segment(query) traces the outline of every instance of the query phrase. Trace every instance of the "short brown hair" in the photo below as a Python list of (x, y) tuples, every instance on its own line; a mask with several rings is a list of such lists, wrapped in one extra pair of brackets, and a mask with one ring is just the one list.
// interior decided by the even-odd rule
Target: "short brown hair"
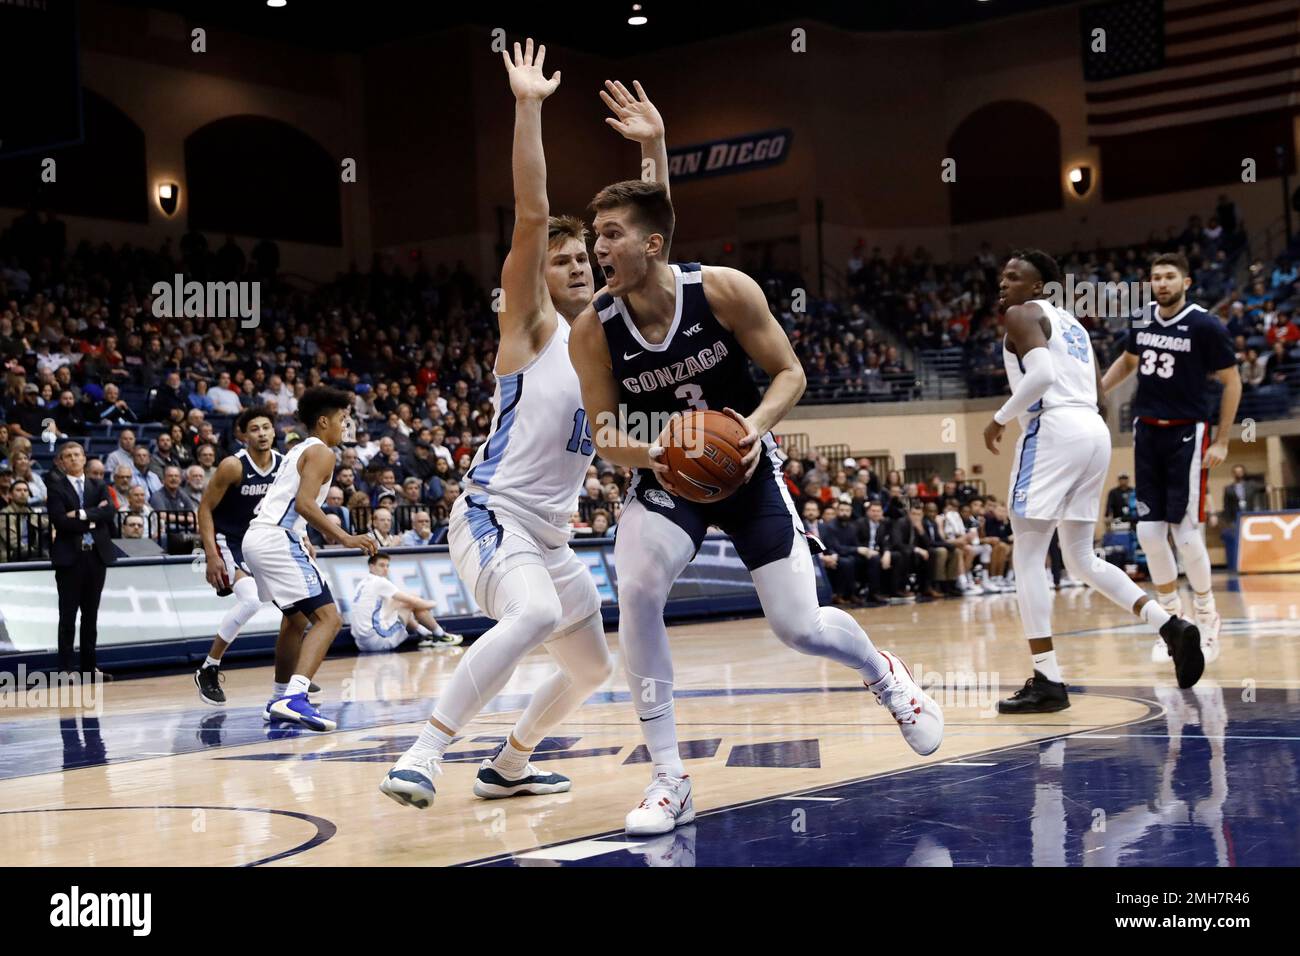
[(585, 245), (587, 237), (587, 231), (585, 226), (578, 218), (566, 215), (548, 217), (548, 248), (552, 247), (559, 241), (566, 241), (570, 239), (577, 239)]
[(1155, 267), (1162, 265), (1170, 265), (1176, 268), (1182, 276), (1186, 277), (1190, 275), (1189, 264), (1187, 259), (1182, 253), (1163, 253), (1154, 257), (1151, 262), (1151, 270), (1154, 271)]
[(623, 206), (633, 206), (635, 221), (649, 233), (662, 235), (664, 250), (670, 245), (675, 224), (675, 215), (667, 189), (662, 183), (631, 180), (613, 184), (602, 189), (591, 202), (590, 207), (596, 213)]

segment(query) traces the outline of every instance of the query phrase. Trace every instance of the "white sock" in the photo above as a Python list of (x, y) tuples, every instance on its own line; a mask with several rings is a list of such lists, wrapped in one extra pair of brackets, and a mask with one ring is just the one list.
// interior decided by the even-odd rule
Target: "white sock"
[(1059, 683), (1063, 681), (1055, 651), (1053, 650), (1040, 654), (1032, 655), (1034, 669), (1040, 673), (1047, 679), (1053, 682)]
[(398, 760), (397, 767), (402, 767), (432, 758), (441, 759), (452, 741), (453, 737), (426, 721), (416, 742)]
[(289, 696), (308, 693), (311, 681), (307, 676), (299, 674), (294, 674), (291, 679), (285, 692)]
[(1139, 613), (1143, 621), (1149, 624), (1158, 631), (1173, 616), (1159, 601), (1148, 601), (1142, 607)]
[(685, 775), (685, 769), (679, 754), (675, 720), (675, 702), (670, 702), (665, 710), (651, 718), (641, 720), (641, 727), (656, 774), (662, 771), (677, 777)]
[(446, 633), (440, 624), (435, 623), (435, 628), (430, 632), (433, 636), (438, 637), (443, 637)]
[[(214, 659), (211, 655), (207, 655), (202, 666), (205, 668), (208, 667), (219, 667), (221, 662), (217, 659)], [(1211, 602), (1212, 604), (1212, 597)]]
[(1170, 616), (1181, 616), (1182, 610), (1182, 604), (1180, 592), (1176, 589), (1171, 592), (1157, 592), (1157, 599), (1159, 603)]
[(521, 777), (524, 773), (533, 750), (518, 750), (508, 738), (506, 743), (492, 762), (492, 767), (506, 777), (512, 779)]
[(1196, 593), (1194, 599), (1194, 605), (1196, 610), (1204, 612), (1213, 612), (1216, 607), (1215, 597), (1212, 591), (1203, 594)]
[(286, 696), (288, 685), (288, 683), (280, 682), (273, 682), (273, 698), (278, 698)]
[(432, 632), (417, 621), (414, 624), (414, 628), (417, 634), (421, 636), (428, 636), (432, 634)]

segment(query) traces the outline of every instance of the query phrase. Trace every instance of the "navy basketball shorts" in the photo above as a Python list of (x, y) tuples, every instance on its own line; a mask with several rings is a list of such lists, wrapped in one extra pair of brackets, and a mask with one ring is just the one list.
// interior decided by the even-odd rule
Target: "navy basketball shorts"
[(791, 555), (796, 536), (807, 540), (814, 553), (823, 550), (815, 538), (807, 536), (776, 462), (778, 453), (774, 446), (762, 455), (751, 479), (729, 497), (719, 502), (701, 504), (670, 494), (663, 489), (649, 470), (639, 470), (629, 491), (629, 500), (635, 496), (648, 511), (661, 515), (680, 527), (690, 538), (697, 553), (710, 527), (716, 527), (728, 535), (747, 570), (751, 571)]
[(1205, 422), (1160, 426), (1137, 420), (1134, 433), (1135, 475), (1138, 521), (1162, 521), (1177, 525), (1187, 516), (1198, 523), (1205, 521), (1207, 472), (1201, 467), (1210, 442), (1210, 430)]

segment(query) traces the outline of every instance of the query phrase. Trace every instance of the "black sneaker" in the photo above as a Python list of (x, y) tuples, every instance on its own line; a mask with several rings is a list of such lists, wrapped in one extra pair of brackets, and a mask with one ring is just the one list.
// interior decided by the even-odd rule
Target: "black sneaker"
[(1178, 686), (1182, 689), (1190, 688), (1198, 682), (1204, 670), (1205, 660), (1200, 641), (1200, 632), (1196, 625), (1182, 618), (1172, 617), (1160, 628), (1160, 635), (1165, 641), (1174, 664)]
[(1065, 682), (1052, 682), (1042, 674), (1035, 670), (1033, 676), (1025, 682), (1024, 686), (1010, 697), (998, 702), (997, 709), (1000, 714), (1049, 713), (1067, 709), (1070, 705)]
[(226, 702), (226, 696), (220, 685), (225, 679), (218, 666), (203, 666), (194, 674), (194, 680), (203, 701), (214, 706), (223, 706)]

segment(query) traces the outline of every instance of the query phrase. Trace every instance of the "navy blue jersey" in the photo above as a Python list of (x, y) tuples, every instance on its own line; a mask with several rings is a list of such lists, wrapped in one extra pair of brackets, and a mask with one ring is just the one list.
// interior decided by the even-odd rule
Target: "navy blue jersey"
[(1174, 421), (1208, 421), (1211, 407), (1207, 376), (1236, 364), (1235, 350), (1225, 325), (1214, 315), (1191, 303), (1169, 320), (1159, 317), (1157, 304), (1152, 302), (1141, 316), (1132, 320), (1126, 350), (1138, 357), (1138, 385), (1133, 407), (1134, 417)]
[[(748, 417), (761, 400), (750, 374), (749, 359), (732, 333), (715, 318), (705, 297), (700, 263), (671, 264), (676, 281), (677, 313), (663, 343), (651, 345), (638, 332), (625, 301), (603, 292), (595, 302), (607, 341), (614, 378), (619, 382), (620, 403), (629, 412), (647, 416), (681, 411), (730, 408)], [(655, 436), (637, 435), (650, 442)]]
[(258, 471), (246, 450), (241, 450), (234, 457), (241, 462), (243, 473), (238, 484), (229, 486), (222, 498), (214, 507), (212, 513), (215, 532), (225, 535), (228, 541), (241, 542), (256, 509), (273, 482), (284, 457), (278, 452), (272, 450), (272, 461), (268, 470), (264, 473)]

